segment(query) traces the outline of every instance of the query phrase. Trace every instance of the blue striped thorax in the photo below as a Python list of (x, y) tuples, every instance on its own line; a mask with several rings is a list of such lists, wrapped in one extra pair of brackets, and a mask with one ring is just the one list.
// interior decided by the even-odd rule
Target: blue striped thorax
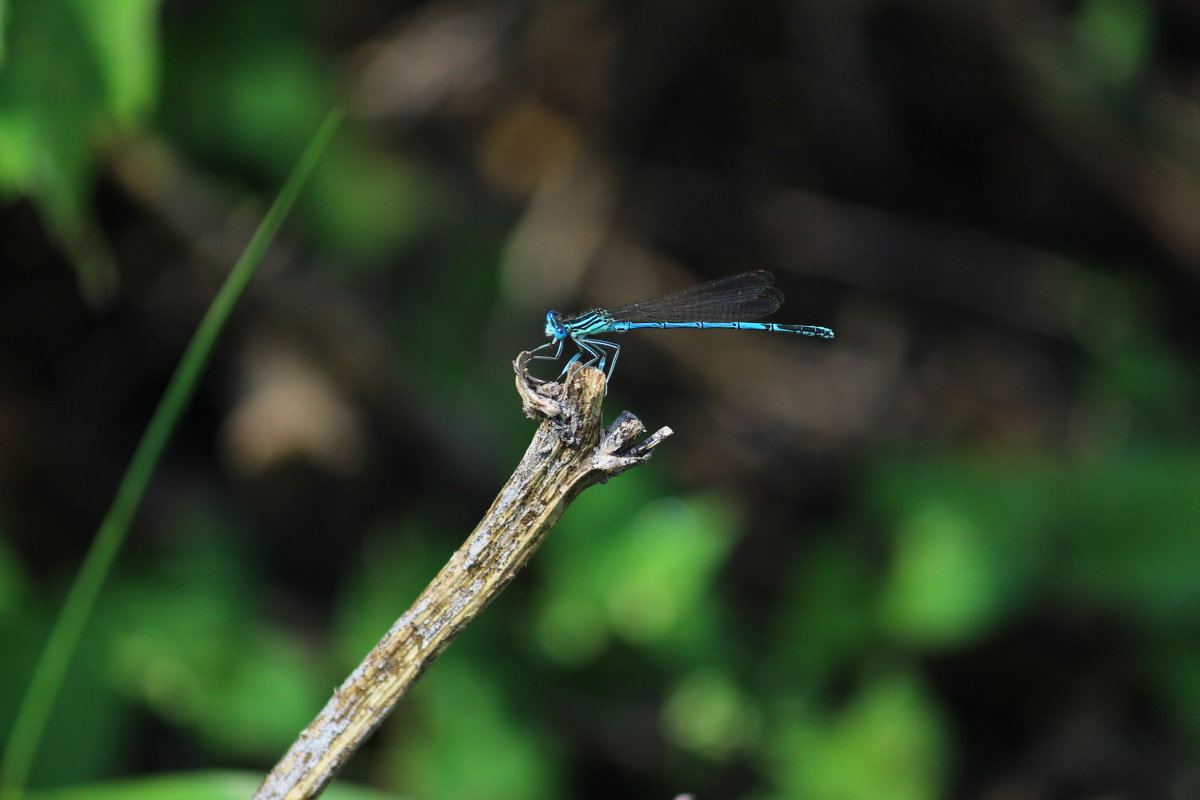
[(562, 322), (559, 312), (552, 310), (546, 314), (546, 321), (545, 334), (556, 341), (560, 341), (566, 338), (569, 334), (569, 330)]

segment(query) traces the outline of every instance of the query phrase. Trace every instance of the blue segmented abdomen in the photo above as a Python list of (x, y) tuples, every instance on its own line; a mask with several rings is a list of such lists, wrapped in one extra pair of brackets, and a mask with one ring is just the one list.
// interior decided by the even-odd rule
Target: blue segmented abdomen
[(745, 322), (684, 322), (678, 323), (656, 322), (637, 323), (625, 322), (614, 322), (605, 330), (613, 332), (624, 332), (641, 329), (724, 329), (757, 330), (815, 336), (821, 338), (834, 338), (833, 331), (822, 326)]

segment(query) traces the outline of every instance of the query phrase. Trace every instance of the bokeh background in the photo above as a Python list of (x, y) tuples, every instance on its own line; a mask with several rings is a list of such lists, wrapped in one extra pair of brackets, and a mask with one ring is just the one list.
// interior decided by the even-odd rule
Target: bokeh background
[(512, 385), (511, 358), (541, 341), (544, 311), (621, 303), (750, 268), (773, 269), (789, 301), (773, 320), (835, 327), (834, 342), (736, 332), (648, 332), (628, 335), (607, 406), (677, 430), (649, 465), (584, 493), (512, 587), (450, 648), (340, 778), (408, 798), (671, 797), (842, 800), (1200, 797), (1200, 465), (1196, 368), (1200, 323), (1200, 6), (1192, 0), (692, 0), (8, 1), (0, 16), (0, 729), (7, 730), (49, 626), (165, 383), (213, 293), (329, 107), (343, 103), (351, 113), (230, 326), (154, 481), (61, 697), (32, 779), (41, 788), (217, 767), (263, 774), (476, 523), (532, 435)]

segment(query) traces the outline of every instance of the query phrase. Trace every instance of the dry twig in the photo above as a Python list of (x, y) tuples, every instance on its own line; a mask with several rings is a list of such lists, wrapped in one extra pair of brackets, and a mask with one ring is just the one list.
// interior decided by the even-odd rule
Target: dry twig
[(527, 415), (538, 421), (538, 428), (525, 455), (478, 526), (429, 585), (348, 678), (266, 778), (255, 795), (255, 800), (297, 800), (319, 796), (339, 769), (453, 639), (501, 592), (520, 570), (573, 499), (586, 487), (602, 482), (649, 459), (653, 448), (673, 432), (666, 426), (639, 443), (634, 442), (645, 430), (635, 416), (625, 411), (606, 429), (600, 428), (605, 382), (603, 374), (594, 368), (574, 369), (563, 383), (546, 383), (530, 377), (524, 369), (529, 353), (522, 353), (514, 363), (517, 387)]

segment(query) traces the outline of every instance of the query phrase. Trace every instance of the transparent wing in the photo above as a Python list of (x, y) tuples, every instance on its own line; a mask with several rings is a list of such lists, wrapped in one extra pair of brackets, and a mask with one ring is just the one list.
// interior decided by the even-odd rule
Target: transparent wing
[(783, 303), (783, 293), (773, 286), (774, 276), (767, 270), (758, 270), (722, 278), (659, 297), (632, 303), (606, 312), (616, 322), (730, 322), (755, 320), (776, 311)]

